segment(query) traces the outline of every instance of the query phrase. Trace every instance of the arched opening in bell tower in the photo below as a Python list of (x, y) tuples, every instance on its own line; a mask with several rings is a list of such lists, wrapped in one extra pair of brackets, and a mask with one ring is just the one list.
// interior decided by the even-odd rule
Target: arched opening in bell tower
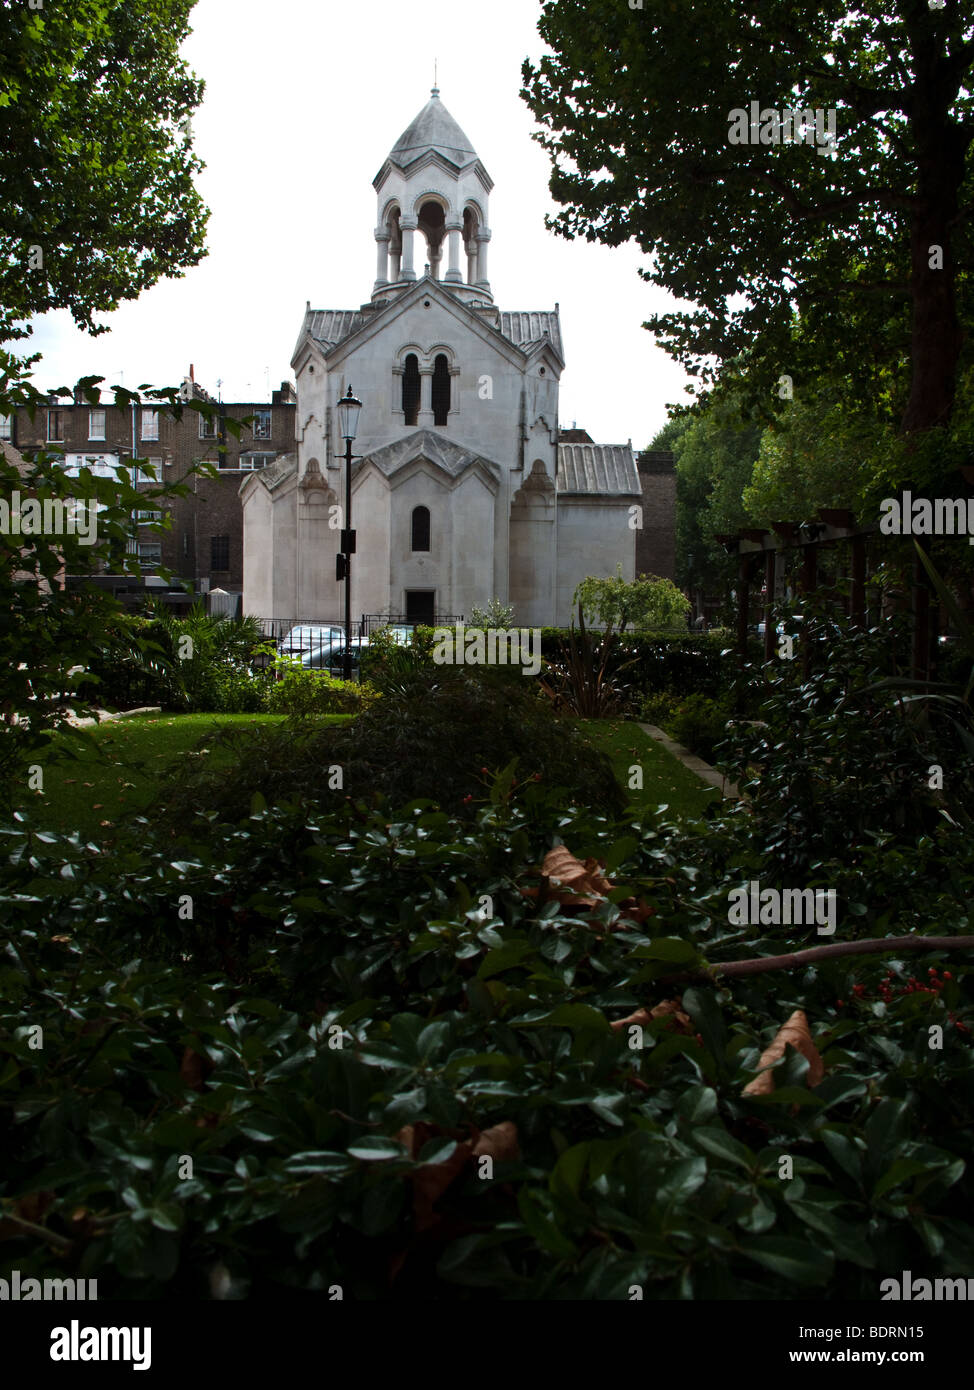
[(475, 284), (479, 277), (479, 247), (478, 234), (482, 225), (476, 209), (469, 206), (464, 209), (463, 222), (463, 243), (466, 255), (467, 265), (466, 284)]
[(445, 209), (440, 203), (428, 198), (418, 210), (418, 229), (426, 239), (427, 247), (427, 258), (433, 280), (442, 279), (441, 268), (445, 237)]
[(397, 205), (390, 209), (386, 222), (386, 226), (389, 233), (387, 279), (394, 284), (400, 279), (403, 247), (402, 232), (400, 225), (400, 209)]

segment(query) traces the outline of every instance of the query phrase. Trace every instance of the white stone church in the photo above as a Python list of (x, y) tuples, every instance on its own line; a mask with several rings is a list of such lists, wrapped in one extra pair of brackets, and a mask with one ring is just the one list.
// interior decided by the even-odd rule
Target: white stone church
[(336, 403), (351, 387), (363, 404), (354, 451), (351, 524), (358, 534), (351, 576), (353, 616), (384, 613), (418, 621), (446, 615), (465, 616), (494, 597), (513, 605), (519, 626), (569, 623), (575, 586), (587, 575), (633, 577), (640, 482), (631, 445), (559, 442), (559, 383), (564, 361), (558, 305), (542, 311), (503, 311), (495, 306), (488, 275), (490, 176), (434, 87), (431, 98), (399, 138), (377, 175), (377, 273), (370, 302), (348, 310), (307, 310), (292, 361), (297, 387), (296, 450), (246, 478), (241, 487), (244, 527), (244, 611), (266, 619), (336, 620), (344, 610), (344, 582), (335, 578), (344, 491), (344, 442), (339, 435)]

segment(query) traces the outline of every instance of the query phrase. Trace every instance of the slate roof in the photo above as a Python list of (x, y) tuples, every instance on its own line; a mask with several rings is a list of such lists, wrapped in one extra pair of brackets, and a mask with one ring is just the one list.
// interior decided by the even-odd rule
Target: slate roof
[(570, 443), (558, 445), (557, 492), (563, 494), (641, 495), (641, 486), (631, 445), (607, 445)]
[(564, 357), (560, 326), (560, 316), (557, 309), (552, 311), (502, 311), (500, 315), (502, 335), (523, 350), (528, 350), (547, 337), (562, 361)]
[[(509, 311), (500, 313), (500, 331), (505, 338), (523, 351), (529, 352), (547, 338), (558, 355), (564, 362), (559, 310), (549, 311)], [(356, 310), (327, 310), (307, 309), (297, 347), (302, 342), (307, 331), (326, 353), (371, 320), (375, 314)]]
[(428, 152), (435, 151), (460, 168), (479, 158), (471, 142), (439, 98), (439, 90), (433, 87), (430, 99), (399, 138), (390, 153), (389, 160), (403, 170)]
[(302, 332), (309, 331), (325, 352), (352, 334), (366, 322), (366, 315), (359, 311), (351, 310), (310, 310), (306, 314)]

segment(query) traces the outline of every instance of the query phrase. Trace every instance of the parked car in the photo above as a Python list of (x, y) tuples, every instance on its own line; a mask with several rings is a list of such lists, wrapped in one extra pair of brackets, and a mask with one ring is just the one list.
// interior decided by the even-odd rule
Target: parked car
[[(344, 634), (322, 654), (319, 669), (328, 670), (331, 674), (340, 678), (343, 674), (345, 649)], [(371, 635), (354, 637), (351, 647), (351, 662), (353, 678), (357, 678), (360, 664), (360, 656), (362, 649), (370, 644)], [(412, 627), (407, 625), (391, 625), (377, 631), (390, 632), (396, 643), (401, 646), (407, 646), (411, 643)]]
[[(326, 669), (332, 676), (343, 678), (344, 670), (346, 646), (343, 635), (341, 640), (335, 643), (324, 655), (320, 669)], [(369, 639), (358, 637), (351, 642), (351, 672), (352, 678), (357, 678), (360, 664), (360, 656), (362, 648), (368, 645)]]
[(331, 670), (333, 654), (336, 649), (344, 647), (344, 634), (341, 633), (312, 646), (291, 658), (299, 660), (303, 669), (320, 670)]
[(344, 629), (331, 625), (302, 624), (293, 626), (281, 640), (278, 646), (278, 655), (296, 657), (330, 646), (336, 641), (344, 640)]
[[(766, 627), (765, 621), (761, 620), (756, 626), (755, 630), (758, 637), (763, 637), (765, 633)], [(786, 630), (785, 622), (782, 620), (776, 624), (775, 630), (777, 635), (782, 635)], [(799, 623), (803, 621), (803, 615), (799, 614), (794, 614), (792, 620)]]

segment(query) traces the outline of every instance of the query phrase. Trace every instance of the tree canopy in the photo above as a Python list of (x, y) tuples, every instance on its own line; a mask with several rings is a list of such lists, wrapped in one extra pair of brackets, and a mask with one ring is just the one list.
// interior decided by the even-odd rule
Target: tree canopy
[(641, 575), (629, 582), (623, 578), (620, 563), (617, 576), (609, 578), (586, 577), (576, 588), (573, 603), (581, 606), (584, 617), (622, 631), (631, 624), (634, 628), (649, 629), (684, 628), (691, 604), (669, 579), (650, 575)]
[(676, 455), (677, 553), (677, 578), (687, 586), (711, 589), (730, 579), (734, 567), (716, 540), (716, 535), (733, 532), (750, 522), (741, 494), (750, 481), (761, 444), (761, 427), (742, 418), (739, 398), (733, 395), (711, 402), (706, 410), (687, 419), (682, 435), (672, 444)]
[(71, 4), (32, 9), (25, 3), (2, 7), (0, 17), (0, 342), (26, 336), (30, 317), (56, 308), (68, 308), (79, 327), (97, 333), (96, 314), (111, 311), (163, 277), (176, 276), (203, 258), (207, 213), (192, 180), (203, 165), (193, 152), (188, 119), (202, 98), (203, 84), (192, 75), (179, 52), (195, 0), (144, 0), (136, 6), (121, 0), (72, 0)]
[[(730, 365), (745, 362), (749, 389), (778, 409), (773, 390), (781, 377), (790, 377), (797, 395), (826, 369), (840, 373), (850, 398), (887, 407), (907, 435), (950, 421), (972, 293), (974, 176), (972, 172), (974, 21), (962, 0), (932, 10), (924, 0), (694, 0), (640, 0), (639, 8), (612, 0), (545, 0), (539, 27), (552, 53), (523, 65), (524, 97), (543, 128), (536, 136), (552, 158), (551, 192), (564, 209), (548, 223), (560, 234), (617, 245), (633, 238), (651, 260), (643, 275), (690, 305), (647, 322), (666, 350), (708, 386)], [(818, 124), (789, 117), (803, 111)]]

